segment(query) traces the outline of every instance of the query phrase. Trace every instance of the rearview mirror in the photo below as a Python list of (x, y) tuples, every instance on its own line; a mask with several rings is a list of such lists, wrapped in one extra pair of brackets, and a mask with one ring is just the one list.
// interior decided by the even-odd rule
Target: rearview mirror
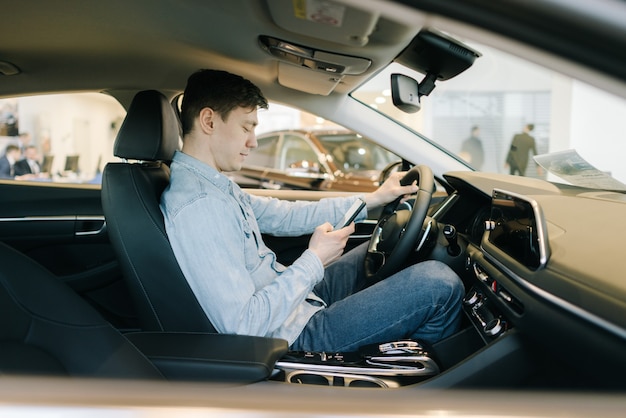
[(392, 101), (395, 106), (404, 112), (409, 113), (414, 113), (420, 110), (419, 87), (418, 82), (414, 79), (405, 75), (395, 73), (391, 75), (391, 83)]
[(453, 38), (439, 32), (431, 30), (422, 30), (413, 40), (409, 46), (399, 55), (395, 61), (426, 75), (420, 83), (411, 78), (400, 74), (391, 74), (392, 97), (394, 105), (404, 112), (411, 113), (417, 112), (420, 108), (420, 97), (429, 95), (434, 89), (436, 80), (444, 81), (452, 78), (466, 70), (473, 65), (475, 59), (481, 56), (479, 52)]

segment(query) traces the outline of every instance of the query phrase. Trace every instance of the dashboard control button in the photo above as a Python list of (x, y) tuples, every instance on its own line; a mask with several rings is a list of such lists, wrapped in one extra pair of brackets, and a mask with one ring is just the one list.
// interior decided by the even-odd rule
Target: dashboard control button
[(503, 329), (502, 322), (499, 318), (495, 318), (491, 320), (484, 326), (484, 331), (487, 335), (491, 336), (495, 336), (499, 334)]
[(489, 275), (476, 263), (474, 263), (473, 266), (474, 272), (476, 277), (481, 281), (486, 283), (489, 279)]
[(472, 306), (479, 302), (481, 298), (481, 296), (477, 291), (473, 290), (472, 290), (464, 297), (463, 302), (466, 306)]

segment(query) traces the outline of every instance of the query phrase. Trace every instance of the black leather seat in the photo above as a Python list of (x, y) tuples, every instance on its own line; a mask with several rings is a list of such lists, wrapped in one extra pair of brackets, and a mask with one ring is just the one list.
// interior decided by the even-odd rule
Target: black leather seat
[(86, 302), (67, 286), (46, 270), (29, 258), (0, 242), (0, 304), (2, 311), (0, 318), (0, 374), (66, 375), (84, 377), (133, 378), (142, 379), (163, 379), (161, 372), (118, 331), (107, 322)]
[(103, 173), (102, 202), (108, 233), (135, 302), (143, 332), (126, 337), (146, 354), (167, 378), (251, 382), (269, 378), (277, 359), (287, 352), (288, 346), (285, 340), (260, 337), (218, 334), (203, 311), (178, 265), (166, 234), (162, 215), (159, 206), (161, 194), (169, 182), (169, 164), (179, 143), (179, 122), (172, 106), (162, 94), (156, 91), (141, 91), (133, 100), (115, 143), (114, 154), (127, 161), (107, 164)]
[(214, 328), (204, 313), (182, 273), (167, 239), (162, 215), (159, 208), (160, 196), (169, 181), (169, 164), (179, 144), (179, 121), (174, 109), (164, 95), (157, 91), (149, 90), (138, 93), (133, 100), (115, 141), (114, 156), (137, 162), (110, 163), (104, 168), (102, 186), (102, 203), (109, 235), (137, 308), (141, 326), (144, 331), (172, 331), (215, 332)]

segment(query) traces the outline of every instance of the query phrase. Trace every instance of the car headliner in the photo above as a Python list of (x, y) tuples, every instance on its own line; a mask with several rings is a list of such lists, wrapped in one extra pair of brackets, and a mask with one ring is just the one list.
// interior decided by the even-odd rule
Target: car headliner
[[(150, 0), (136, 0), (132, 2), (115, 0), (104, 2), (78, 1), (53, 1), (39, 2), (35, 8), (32, 2), (13, 2), (3, 7), (3, 14), (10, 17), (0, 28), (3, 39), (8, 40), (0, 51), (0, 60), (12, 63), (23, 72), (19, 76), (6, 77), (0, 88), (0, 93), (4, 95), (42, 92), (53, 88), (59, 90), (98, 90), (151, 89), (181, 91), (188, 75), (200, 68), (221, 68), (238, 73), (260, 85), (264, 91), (270, 90), (277, 77), (277, 62), (259, 47), (257, 37), (263, 34), (332, 50), (336, 46), (328, 42), (311, 40), (282, 30), (272, 20), (263, 2), (242, 0), (218, 1), (195, 0), (154, 2)], [(353, 48), (356, 55), (366, 55), (376, 63), (369, 72), (390, 61), (402, 47), (372, 42), (366, 48)], [(361, 77), (350, 77), (341, 88), (349, 90), (362, 81)], [(414, 34), (412, 29), (406, 28), (406, 33), (400, 35), (408, 42)], [(43, 38), (39, 35), (43, 27), (49, 36)]]
[[(258, 46), (258, 35), (268, 35), (324, 50), (369, 58), (373, 65), (362, 75), (345, 77), (336, 89), (336, 93), (347, 93), (382, 68), (403, 50), (421, 25), (434, 24), (445, 29), (451, 23), (435, 15), (441, 12), (460, 19), (465, 19), (547, 48), (562, 55), (580, 59), (591, 67), (583, 68), (553, 59), (552, 64), (584, 76), (591, 71), (603, 73), (602, 78), (595, 74), (595, 83), (613, 84), (612, 90), (626, 93), (626, 70), (618, 57), (626, 55), (626, 20), (623, 7), (603, 16), (589, 5), (551, 1), (522, 3), (508, 1), (495, 3), (483, 0), (405, 1), (423, 7), (426, 13), (409, 13), (395, 2), (350, 0), (345, 3), (377, 8), (382, 15), (366, 46), (346, 46), (287, 31), (275, 24), (266, 3), (261, 1), (237, 0), (222, 1), (212, 0), (155, 1), (149, 0), (111, 0), (106, 2), (77, 0), (49, 1), (4, 2), (2, 9), (4, 17), (0, 33), (5, 42), (0, 50), (0, 69), (3, 63), (16, 66), (21, 72), (18, 76), (0, 76), (0, 95), (5, 96), (54, 91), (108, 91), (126, 105), (135, 92), (142, 89), (158, 89), (165, 92), (180, 92), (189, 74), (200, 68), (219, 68), (238, 73), (258, 84), (269, 98), (291, 102), (298, 101), (306, 108), (306, 103), (320, 97), (282, 87), (277, 83), (278, 67), (276, 61)], [(580, 43), (578, 48), (565, 47), (562, 36), (573, 37)], [(500, 44), (504, 39), (473, 33)], [(533, 22), (534, 31), (520, 31), (529, 21)], [(338, 94), (323, 98), (326, 103), (341, 99)], [(536, 53), (535, 59), (545, 63), (544, 56)], [(274, 0), (288, 7), (292, 1)], [(390, 19), (403, 24), (398, 27), (389, 24)], [(557, 28), (552, 22), (557, 16), (560, 20)], [(524, 48), (514, 43), (507, 48)], [(613, 0), (600, 0), (606, 3), (620, 3)], [(456, 26), (457, 32), (470, 29)], [(49, 35), (40, 37), (42, 29)]]

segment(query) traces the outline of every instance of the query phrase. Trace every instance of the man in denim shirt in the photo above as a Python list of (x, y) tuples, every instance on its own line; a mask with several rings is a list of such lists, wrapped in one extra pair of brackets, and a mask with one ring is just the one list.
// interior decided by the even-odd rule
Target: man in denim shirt
[[(454, 272), (443, 263), (428, 261), (412, 266), (364, 290), (363, 258), (367, 247), (361, 246), (341, 256), (350, 234), (354, 233), (354, 224), (334, 231), (332, 225), (340, 220), (358, 196), (322, 199), (318, 202), (291, 202), (251, 195), (243, 191), (223, 173), (240, 169), (245, 158), (257, 145), (255, 134), (258, 108), (268, 108), (268, 103), (256, 86), (242, 77), (222, 71), (202, 70), (189, 77), (182, 104), (183, 149), (175, 154), (171, 166), (171, 182), (162, 197), (161, 207), (172, 248), (187, 280), (209, 319), (219, 332), (284, 338), (294, 350), (330, 351), (352, 351), (362, 345), (405, 338), (415, 338), (434, 342), (453, 333), (458, 327), (463, 286)], [(262, 232), (280, 236), (299, 236), (312, 233), (308, 249), (288, 268), (277, 262), (275, 254), (262, 242)], [(395, 173), (377, 191), (361, 196), (369, 209), (417, 192), (417, 185), (400, 186), (402, 173)], [(366, 218), (366, 209), (356, 219)]]

